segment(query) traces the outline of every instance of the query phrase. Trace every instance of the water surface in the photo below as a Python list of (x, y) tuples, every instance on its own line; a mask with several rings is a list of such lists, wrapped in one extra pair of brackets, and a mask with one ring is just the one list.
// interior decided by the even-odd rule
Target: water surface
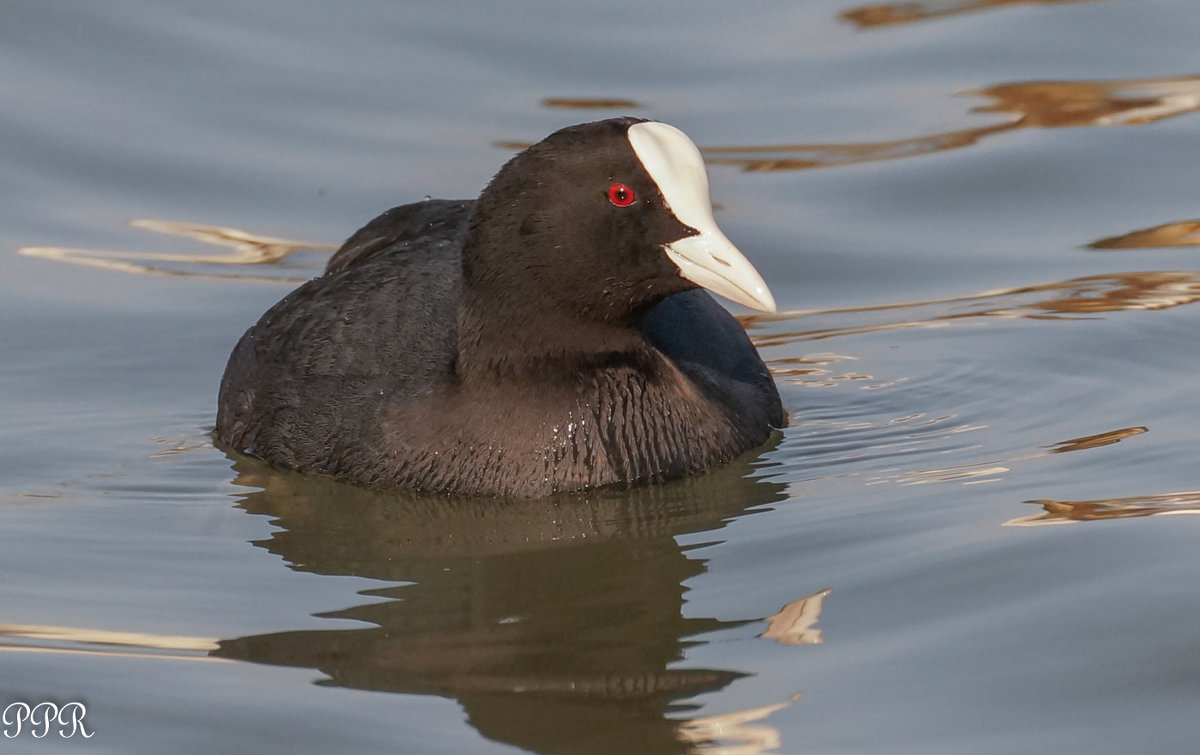
[[(93, 738), (5, 739), (12, 751), (549, 753), (918, 752), (1186, 752), (1194, 746), (1200, 691), (1196, 432), (1200, 274), (1196, 261), (1200, 9), (1182, 0), (812, 2), (796, 7), (691, 2), (686, 10), (633, 3), (401, 4), (65, 2), (17, 3), (0, 26), (0, 164), (9, 187), (0, 215), (0, 637), (0, 701), (84, 701)], [(774, 372), (792, 422), (762, 453), (702, 479), (646, 490), (521, 503), (370, 493), (228, 457), (209, 442), (219, 375), (239, 334), (294, 284), (318, 273), (331, 248), (380, 210), (425, 196), (472, 197), (513, 150), (569, 123), (621, 114), (658, 118), (684, 128), (706, 152), (720, 224), (771, 283), (781, 314), (741, 316)]]

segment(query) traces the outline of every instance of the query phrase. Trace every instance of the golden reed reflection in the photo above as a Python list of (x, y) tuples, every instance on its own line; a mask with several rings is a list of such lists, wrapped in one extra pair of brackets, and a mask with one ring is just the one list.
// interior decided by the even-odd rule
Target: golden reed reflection
[(221, 662), (225, 660), (210, 655), (218, 648), (218, 640), (214, 638), (150, 634), (85, 628), (41, 625), (0, 624), (0, 651), (72, 654), (95, 654), (181, 660)]
[[(113, 271), (148, 275), (191, 277), (209, 279), (286, 283), (294, 286), (307, 281), (308, 277), (286, 277), (282, 275), (249, 275), (238, 272), (216, 272), (175, 267), (170, 265), (239, 266), (277, 265), (298, 250), (333, 251), (333, 246), (258, 235), (228, 227), (149, 219), (136, 219), (129, 222), (129, 226), (143, 230), (186, 238), (205, 244), (221, 247), (227, 251), (217, 254), (159, 253), (44, 246), (29, 246), (18, 249), (20, 255)], [(313, 265), (318, 271), (321, 265)]]
[(1103, 433), (1075, 438), (1054, 444), (1049, 453), (1065, 453), (1113, 445), (1125, 439), (1146, 433), (1148, 428), (1140, 426), (1119, 429)]
[(911, 138), (881, 142), (752, 146), (722, 146), (701, 148), (710, 164), (735, 166), (747, 171), (771, 171), (819, 168), (911, 157), (970, 146), (987, 136), (1016, 129), (1127, 125), (1139, 125), (1200, 110), (1200, 76), (1175, 77), (1097, 81), (1033, 81), (1002, 84), (961, 93), (989, 98), (993, 103), (973, 108), (971, 112), (1007, 114), (1011, 118), (1002, 123)]
[(823, 606), (824, 599), (833, 591), (829, 588), (825, 588), (813, 594), (786, 604), (776, 613), (766, 618), (768, 628), (758, 637), (774, 640), (781, 645), (800, 645), (823, 644), (822, 630), (816, 628)]
[(1100, 239), (1087, 246), (1092, 249), (1106, 250), (1187, 246), (1200, 246), (1200, 218), (1186, 221), (1175, 222), (1138, 230), (1116, 236)]
[(790, 705), (800, 697), (800, 693), (796, 693), (783, 702), (730, 713), (694, 718), (683, 722), (678, 727), (677, 738), (690, 746), (687, 751), (691, 755), (755, 755), (777, 751), (782, 743), (781, 732), (774, 726), (754, 723)]
[(1093, 0), (910, 0), (903, 2), (883, 3), (858, 7), (842, 12), (840, 17), (862, 28), (868, 28), (930, 20), (958, 14), (1010, 6), (1032, 4), (1043, 5), (1095, 1)]
[(1006, 526), (1030, 526), (1162, 515), (1189, 514), (1200, 514), (1200, 491), (1187, 491), (1175, 493), (1090, 500), (1035, 499), (1026, 502), (1042, 506), (1043, 513), (1019, 517), (1006, 522)]

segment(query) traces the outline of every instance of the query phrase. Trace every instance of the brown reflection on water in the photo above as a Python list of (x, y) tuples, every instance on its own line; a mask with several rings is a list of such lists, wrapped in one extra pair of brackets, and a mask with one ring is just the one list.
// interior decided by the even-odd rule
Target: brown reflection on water
[(1085, 436), (1071, 439), (1054, 444), (1049, 453), (1064, 453), (1101, 447), (1112, 445), (1128, 438), (1148, 432), (1148, 428), (1141, 426), (1123, 428), (1094, 435)]
[(1125, 125), (1140, 125), (1196, 111), (1200, 106), (1200, 76), (1183, 76), (1179, 77), (1099, 81), (1052, 81), (1003, 84), (969, 92), (995, 99), (997, 103), (976, 108), (974, 112), (1000, 112), (1018, 115), (1020, 126), (1067, 127)]
[(1089, 244), (1088, 248), (1104, 250), (1188, 246), (1200, 246), (1200, 220), (1188, 220), (1160, 225), (1098, 240)]
[(840, 17), (862, 28), (868, 28), (930, 20), (958, 14), (1017, 5), (1035, 4), (1040, 5), (1086, 2), (1095, 0), (911, 0), (903, 2), (884, 3), (858, 7), (842, 12)]
[[(719, 529), (729, 520), (785, 498), (784, 484), (747, 478), (749, 463), (736, 464), (706, 477), (677, 484), (545, 501), (452, 498), (363, 491), (325, 479), (275, 472), (253, 459), (236, 459), (237, 484), (251, 489), (239, 505), (252, 514), (269, 516), (282, 529), (255, 545), (280, 556), (293, 569), (327, 575), (352, 575), (393, 583), (364, 593), (363, 604), (318, 615), (360, 622), (363, 628), (291, 631), (221, 640), (215, 655), (223, 658), (318, 669), (327, 677), (319, 683), (370, 690), (436, 695), (458, 700), (472, 724), (483, 736), (537, 753), (658, 753), (713, 752), (703, 720), (689, 717), (689, 698), (726, 687), (745, 674), (735, 669), (688, 667), (684, 650), (711, 632), (776, 618), (733, 621), (683, 615), (684, 582), (705, 571), (705, 563), (677, 543), (677, 535)], [(727, 752), (757, 753), (764, 723), (721, 739), (741, 747)], [(817, 593), (784, 636), (811, 634), (822, 593)]]
[(632, 100), (617, 98), (544, 98), (541, 103), (545, 107), (565, 109), (638, 109), (644, 106)]
[(990, 126), (889, 141), (860, 143), (813, 144), (790, 144), (755, 146), (718, 146), (701, 148), (708, 164), (738, 167), (747, 172), (761, 172), (808, 169), (873, 162), (911, 157), (970, 146), (984, 136), (1013, 129), (1016, 124), (1005, 123)]
[[(897, 329), (948, 327), (980, 318), (1070, 319), (1128, 310), (1161, 310), (1193, 303), (1200, 300), (1200, 271), (1143, 271), (1088, 276), (1061, 281), (1001, 289), (958, 297), (862, 307), (788, 311), (774, 314), (740, 314), (738, 318), (759, 348), (781, 347), (803, 341), (811, 341)], [(815, 327), (780, 331), (773, 329), (777, 322), (813, 322)], [(786, 374), (806, 358), (789, 357), (779, 362), (780, 373)]]
[(1011, 118), (1002, 123), (911, 138), (879, 142), (832, 144), (787, 144), (763, 146), (710, 146), (702, 149), (710, 164), (735, 166), (747, 171), (772, 171), (817, 168), (911, 157), (970, 146), (987, 136), (1016, 129), (1127, 125), (1143, 124), (1196, 111), (1200, 106), (1200, 76), (1098, 81), (1034, 81), (1002, 84), (962, 93), (990, 98), (994, 103), (973, 108), (972, 112), (1006, 114)]
[[(29, 246), (18, 249), (20, 255), (119, 272), (159, 276), (297, 284), (305, 282), (308, 277), (286, 277), (282, 275), (250, 275), (240, 272), (216, 272), (211, 267), (229, 267), (278, 265), (298, 250), (333, 251), (333, 246), (258, 235), (228, 227), (149, 219), (136, 219), (129, 222), (131, 227), (163, 234), (186, 238), (200, 243), (220, 247), (227, 251), (216, 254), (162, 253), (46, 246)], [(204, 266), (200, 269), (189, 269), (187, 265)]]
[(1038, 499), (1026, 502), (1043, 507), (1044, 513), (1020, 517), (1005, 523), (1009, 526), (1029, 526), (1174, 514), (1200, 514), (1200, 490), (1166, 494), (1090, 500), (1072, 500)]

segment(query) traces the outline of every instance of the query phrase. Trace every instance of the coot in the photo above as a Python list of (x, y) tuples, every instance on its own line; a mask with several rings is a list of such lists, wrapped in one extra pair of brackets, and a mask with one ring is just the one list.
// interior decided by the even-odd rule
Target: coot
[(759, 311), (775, 311), (774, 299), (759, 275), (713, 221), (704, 164), (696, 147), (680, 130), (662, 123), (623, 117), (562, 129), (509, 160), (475, 201), (429, 200), (390, 209), (354, 234), (330, 260), (325, 273), (288, 294), (245, 333), (231, 354), (220, 388), (216, 437), (230, 447), (288, 469), (329, 474), (364, 486), (527, 497), (602, 486), (662, 481), (702, 473), (764, 443), (785, 417), (771, 376), (738, 322), (699, 286)]

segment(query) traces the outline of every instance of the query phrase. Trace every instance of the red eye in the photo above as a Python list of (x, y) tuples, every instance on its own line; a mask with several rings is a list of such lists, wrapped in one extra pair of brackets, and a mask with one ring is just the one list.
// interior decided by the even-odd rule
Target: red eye
[(620, 207), (627, 207), (633, 204), (636, 198), (632, 188), (624, 184), (616, 183), (609, 187), (608, 192), (608, 198), (613, 205)]

